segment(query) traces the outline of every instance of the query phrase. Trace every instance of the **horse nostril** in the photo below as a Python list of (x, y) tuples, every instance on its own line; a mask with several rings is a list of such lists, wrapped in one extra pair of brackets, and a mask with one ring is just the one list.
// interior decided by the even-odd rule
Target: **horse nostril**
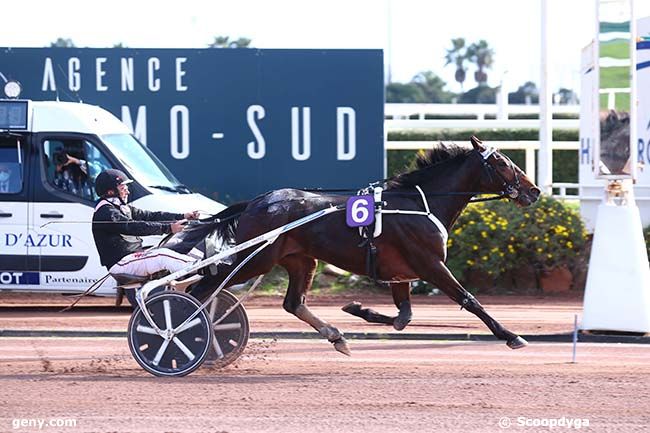
[(536, 187), (532, 187), (530, 190), (530, 194), (535, 200), (540, 196), (541, 192), (541, 190), (540, 189)]

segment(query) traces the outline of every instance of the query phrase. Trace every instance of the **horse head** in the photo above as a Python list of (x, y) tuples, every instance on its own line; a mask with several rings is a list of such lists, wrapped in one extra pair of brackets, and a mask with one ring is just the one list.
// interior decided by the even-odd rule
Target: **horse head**
[(501, 153), (495, 148), (487, 147), (477, 137), (472, 136), (470, 140), (474, 149), (480, 156), (483, 166), (483, 170), (482, 183), (488, 191), (501, 194), (507, 197), (520, 206), (528, 206), (537, 201), (541, 191), (534, 183), (523, 171), (506, 156)]

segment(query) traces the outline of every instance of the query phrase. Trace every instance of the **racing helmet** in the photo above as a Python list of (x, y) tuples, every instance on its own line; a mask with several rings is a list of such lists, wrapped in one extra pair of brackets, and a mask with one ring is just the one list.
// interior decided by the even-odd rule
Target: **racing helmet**
[(95, 191), (99, 197), (105, 197), (109, 191), (114, 191), (117, 196), (117, 186), (134, 182), (126, 176), (126, 174), (119, 170), (115, 169), (107, 169), (100, 173), (95, 180)]

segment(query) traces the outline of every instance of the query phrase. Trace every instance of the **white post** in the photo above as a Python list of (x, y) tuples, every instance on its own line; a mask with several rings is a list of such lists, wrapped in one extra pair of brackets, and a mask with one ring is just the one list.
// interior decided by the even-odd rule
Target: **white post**
[(534, 180), (536, 176), (535, 163), (535, 148), (531, 145), (526, 145), (525, 150), (525, 172), (528, 177)]
[(552, 137), (552, 127), (551, 94), (548, 79), (549, 64), (548, 60), (547, 27), (547, 0), (541, 0), (541, 59), (540, 82), (539, 104), (540, 110), (540, 120), (539, 139), (540, 143), (539, 158), (539, 162), (538, 185), (545, 194), (552, 195), (552, 149), (551, 145)]
[(392, 43), (392, 5), (391, 0), (386, 0), (386, 7), (387, 19), (386, 23), (387, 29), (387, 75), (387, 83), (390, 84), (392, 83), (392, 54), (393, 50)]
[(497, 95), (498, 114), (497, 117), (500, 120), (508, 120), (508, 93), (505, 85), (506, 81), (505, 77), (508, 71), (504, 71), (501, 81), (499, 91)]

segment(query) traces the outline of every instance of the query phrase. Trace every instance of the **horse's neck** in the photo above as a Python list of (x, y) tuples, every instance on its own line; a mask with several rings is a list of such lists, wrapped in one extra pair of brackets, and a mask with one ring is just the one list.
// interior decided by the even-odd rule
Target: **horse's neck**
[[(476, 162), (468, 158), (458, 166), (446, 168), (440, 172), (434, 177), (420, 185), (424, 193), (454, 193), (477, 192), (480, 181), (480, 171), (473, 169)], [(451, 228), (462, 211), (467, 206), (472, 196), (459, 194), (446, 196), (442, 195), (438, 197), (434, 196), (427, 197), (430, 209), (443, 223), (447, 229)]]

